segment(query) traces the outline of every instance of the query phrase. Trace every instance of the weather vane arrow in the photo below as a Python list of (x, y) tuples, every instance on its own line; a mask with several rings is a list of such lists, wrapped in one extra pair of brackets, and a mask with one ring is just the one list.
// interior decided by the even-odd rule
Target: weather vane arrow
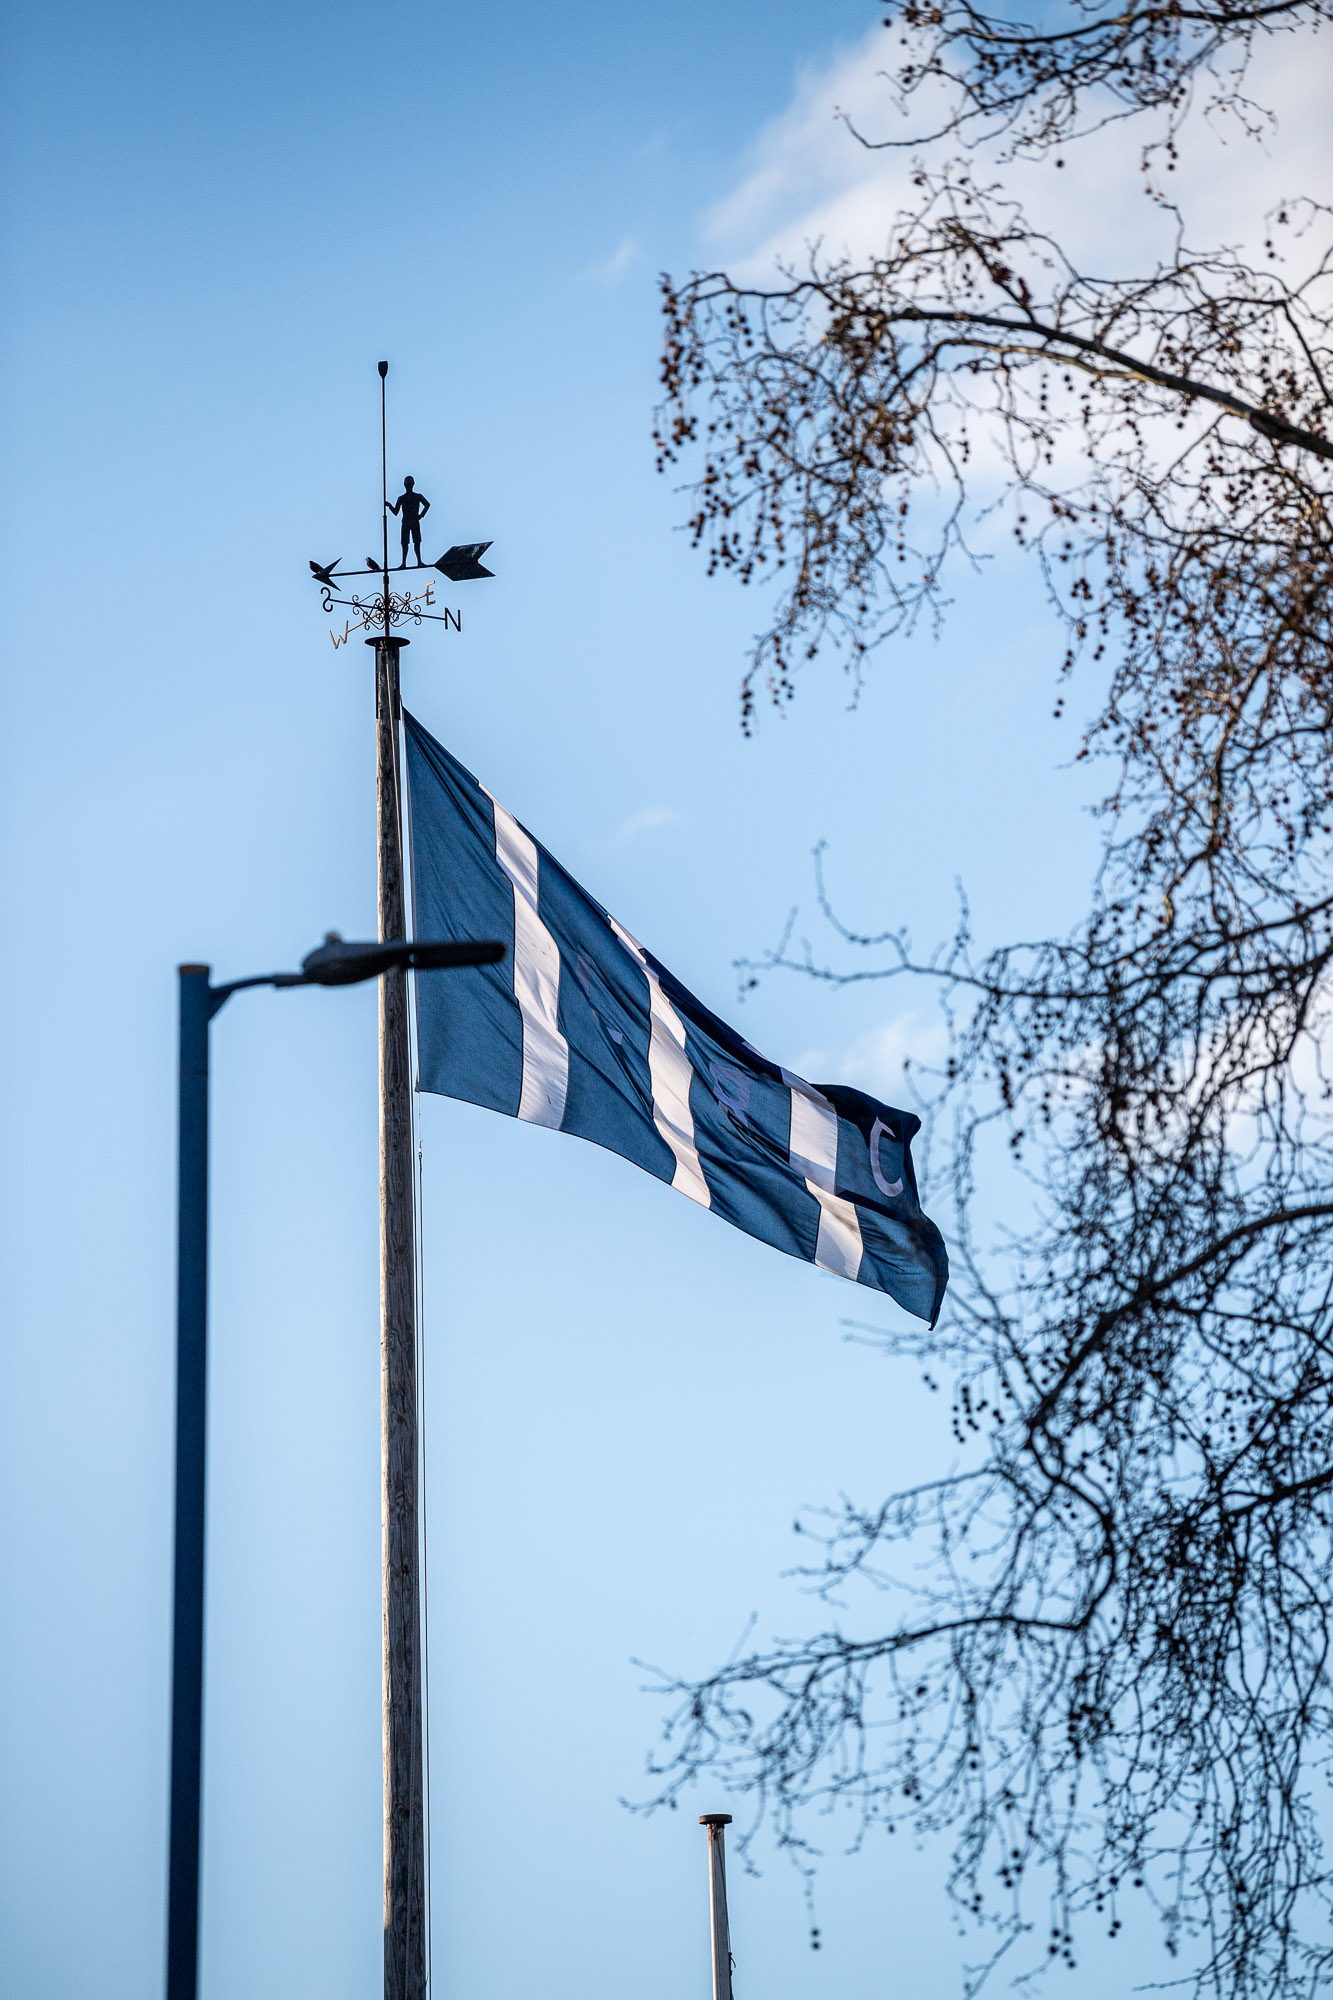
[[(310, 560), (309, 570), (321, 589), (323, 610), (328, 614), (336, 603), (358, 613), (357, 626), (376, 628), (387, 638), (395, 625), (428, 619), (461, 629), (459, 614), (446, 611), (438, 613), (426, 608), (434, 602), (432, 583), (422, 591), (393, 590), (389, 577), (432, 569), (454, 583), (492, 577), (494, 573), (479, 560), (492, 545), (487, 541), (452, 545), (434, 563), (423, 563), (421, 551), (422, 522), (431, 509), (430, 499), (417, 490), (413, 476), (405, 477), (402, 493), (391, 502), (387, 489), (387, 423), (386, 390), (388, 362), (378, 363), (381, 386), (382, 517), (380, 560), (366, 555), (363, 568), (340, 569), (341, 555), (325, 563)], [(383, 582), (377, 594), (341, 596), (336, 593), (359, 577), (377, 577)], [(401, 559), (398, 565), (389, 564), (389, 517), (396, 516), (400, 527)], [(335, 645), (343, 643), (354, 627), (350, 624), (341, 641), (335, 638)], [(409, 546), (416, 560), (409, 563)]]

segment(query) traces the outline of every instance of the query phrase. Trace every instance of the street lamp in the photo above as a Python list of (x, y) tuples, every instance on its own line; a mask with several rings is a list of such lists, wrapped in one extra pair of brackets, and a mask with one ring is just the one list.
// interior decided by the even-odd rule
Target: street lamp
[(175, 1531), (167, 1969), (166, 2000), (194, 2000), (197, 1989), (204, 1607), (207, 1316), (209, 1025), (234, 992), (251, 987), (344, 986), (410, 968), (423, 971), (498, 962), (507, 951), (501, 942), (442, 942), (395, 940), (350, 943), (330, 932), (322, 945), (305, 957), (300, 972), (261, 975), (213, 986), (207, 964), (179, 966), (179, 1154)]

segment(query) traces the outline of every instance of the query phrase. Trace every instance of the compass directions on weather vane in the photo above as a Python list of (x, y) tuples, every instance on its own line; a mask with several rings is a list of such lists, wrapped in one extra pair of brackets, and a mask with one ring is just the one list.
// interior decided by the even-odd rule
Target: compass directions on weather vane
[[(446, 607), (439, 613), (423, 608), (434, 604), (434, 584), (430, 583), (422, 593), (390, 594), (389, 612), (391, 624), (408, 621), (419, 624), (426, 619), (444, 623), (446, 627), (461, 632), (461, 613)], [(338, 598), (326, 589), (322, 598), (325, 613), (331, 612), (335, 604), (358, 612), (357, 619), (345, 621), (341, 635), (331, 629), (329, 635), (335, 650), (346, 643), (354, 632), (382, 625), (384, 609), (383, 598)]]

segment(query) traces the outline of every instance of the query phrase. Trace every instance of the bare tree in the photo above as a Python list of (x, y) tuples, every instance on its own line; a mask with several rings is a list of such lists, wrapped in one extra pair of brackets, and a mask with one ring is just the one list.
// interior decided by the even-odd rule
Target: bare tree
[[(1268, 122), (1266, 113), (1244, 93), (1255, 43), (1329, 19), (1328, 0), (1214, 0), (1214, 4), (1182, 5), (1179, 0), (1071, 1), (1062, 12), (1034, 23), (1009, 14), (987, 12), (965, 0), (900, 0), (886, 11), (885, 26), (895, 32), (895, 52), (889, 72), (902, 113), (931, 100), (932, 85), (943, 91), (948, 106), (929, 137), (1004, 135), (1012, 152), (1038, 154), (1108, 122), (1148, 112), (1164, 116), (1153, 143), (1172, 151), (1174, 137), (1201, 87), (1208, 110), (1231, 114), (1252, 130)], [(909, 139), (879, 143), (919, 143), (922, 133)]]
[[(1104, 858), (1087, 919), (1072, 936), (976, 955), (965, 918), (951, 947), (919, 960), (904, 935), (853, 933), (819, 887), (826, 918), (868, 961), (778, 950), (770, 960), (831, 980), (922, 977), (938, 982), (952, 1033), (947, 1072), (925, 1082), (955, 1204), (953, 1299), (938, 1330), (882, 1334), (885, 1348), (952, 1382), (958, 1468), (930, 1486), (803, 1524), (819, 1553), (805, 1573), (840, 1612), (824, 1629), (680, 1684), (662, 1769), (666, 1797), (708, 1765), (754, 1796), (799, 1851), (808, 1807), (838, 1799), (871, 1821), (953, 1834), (952, 1893), (992, 1940), (976, 1979), (1036, 1926), (1044, 1959), (1072, 1963), (1081, 1930), (1118, 1931), (1128, 1897), (1152, 1899), (1182, 1979), (1203, 1994), (1289, 2000), (1333, 1983), (1333, 1873), (1322, 1838), (1333, 1719), (1333, 1124), (1325, 1066), (1333, 953), (1333, 735), (1329, 211), (1304, 202), (1277, 214), (1261, 259), (1186, 244), (1132, 280), (1090, 276), (997, 190), (958, 165), (915, 174), (916, 201), (867, 265), (820, 262), (762, 292), (714, 272), (668, 288), (662, 462), (701, 452), (693, 530), (714, 565), (777, 580), (778, 603), (744, 690), (747, 723), (760, 685), (789, 701), (796, 668), (832, 641), (860, 674), (871, 651), (940, 605), (977, 511), (1009, 507), (1017, 540), (1040, 564), (1066, 636), (1064, 675), (1082, 659), (1102, 678), (1083, 754), (1108, 760)], [(1025, 144), (1069, 134), (1092, 84), (1174, 116), (1198, 68), (1294, 8), (1075, 14), (1068, 36), (1028, 37), (948, 1), (902, 17), (959, 90), (957, 120), (998, 111)], [(975, 1193), (1007, 1153), (1023, 1196), (999, 1250), (981, 1239)]]

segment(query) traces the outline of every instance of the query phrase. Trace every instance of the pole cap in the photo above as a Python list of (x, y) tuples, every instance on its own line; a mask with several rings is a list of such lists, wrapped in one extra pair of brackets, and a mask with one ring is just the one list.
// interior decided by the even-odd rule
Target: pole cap
[(733, 1816), (726, 1813), (713, 1813), (700, 1816), (699, 1823), (710, 1828), (721, 1827), (732, 1823)]
[(191, 975), (196, 976), (208, 976), (212, 968), (206, 964), (192, 962), (179, 964), (177, 968), (179, 974), (183, 976)]

